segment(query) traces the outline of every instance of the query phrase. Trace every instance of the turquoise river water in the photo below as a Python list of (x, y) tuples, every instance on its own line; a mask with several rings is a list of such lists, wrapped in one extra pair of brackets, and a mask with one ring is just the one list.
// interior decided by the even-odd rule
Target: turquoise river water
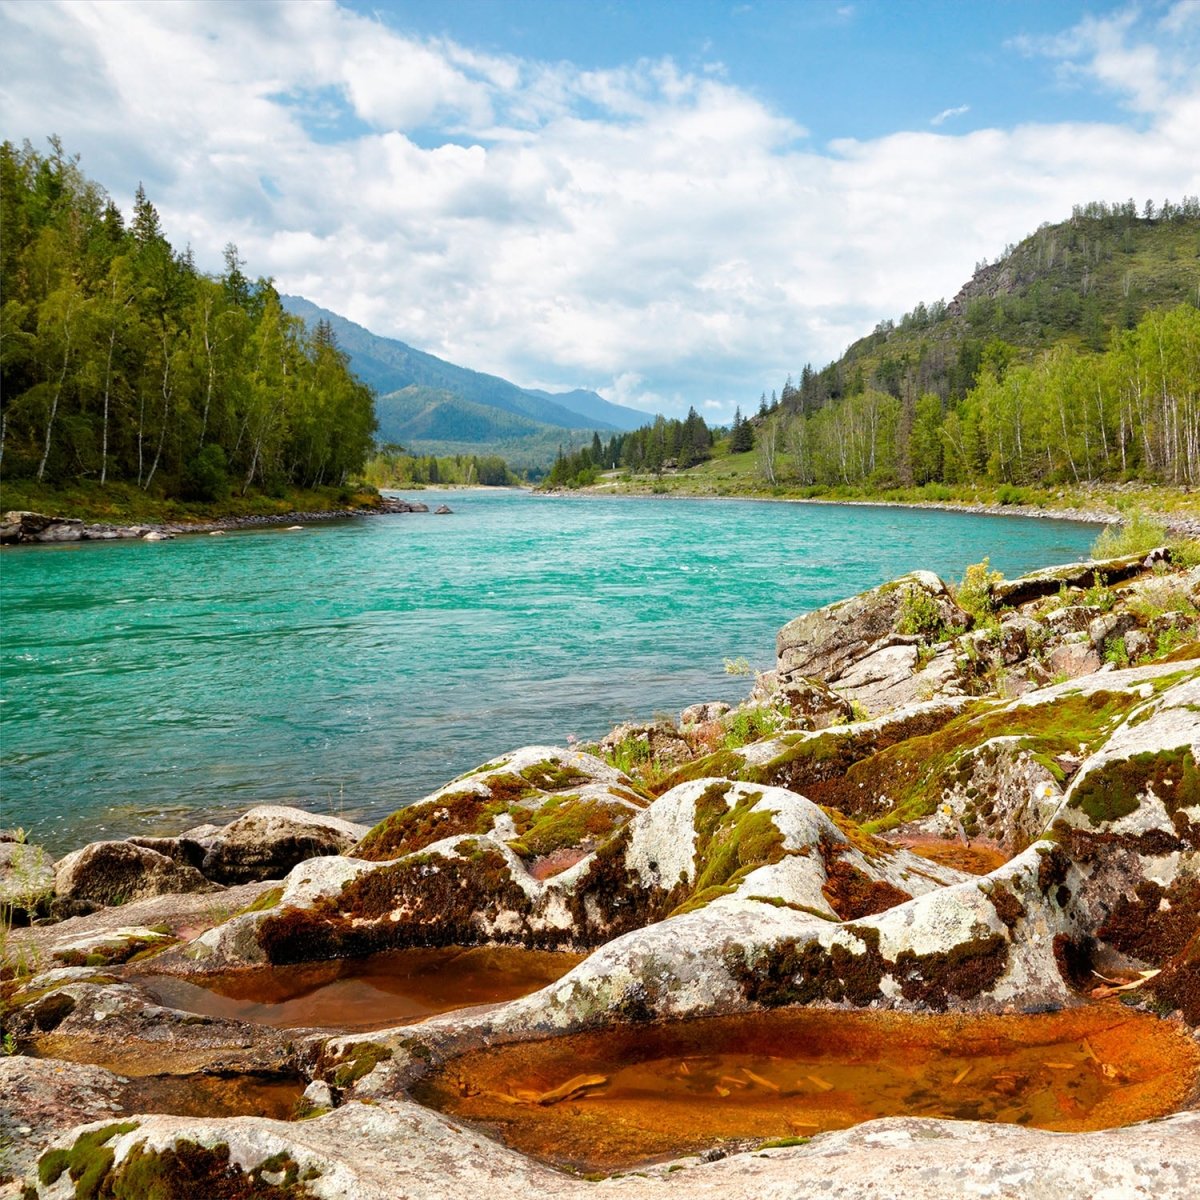
[(179, 831), (204, 819), (225, 819), (257, 802), (288, 803), (370, 822), (514, 746), (598, 737), (619, 721), (671, 712), (699, 700), (744, 698), (752, 680), (726, 674), (724, 660), (744, 658), (759, 669), (773, 664), (775, 632), (791, 617), (920, 566), (954, 580), (985, 555), (1007, 575), (1085, 556), (1098, 528), (1078, 523), (895, 509), (723, 500), (544, 498), (521, 492), (479, 490), (421, 495), (432, 506), (446, 500), (455, 514), (387, 516), (156, 543), (122, 542), (5, 549), (2, 558), (2, 807), (0, 824), (20, 826), (57, 853), (96, 838)]

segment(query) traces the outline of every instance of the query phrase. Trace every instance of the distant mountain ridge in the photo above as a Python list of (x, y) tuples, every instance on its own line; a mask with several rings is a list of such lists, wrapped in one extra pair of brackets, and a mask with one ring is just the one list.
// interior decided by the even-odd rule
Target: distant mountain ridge
[(653, 415), (606, 401), (595, 392), (581, 389), (555, 394), (536, 389), (525, 389), (502, 378), (461, 367), (414, 348), (398, 340), (373, 334), (369, 330), (301, 297), (281, 295), (284, 308), (311, 326), (323, 319), (329, 323), (354, 372), (376, 390), (380, 440), (400, 442), (423, 450), (422, 443), (455, 441), (488, 450), (526, 439), (544, 446), (565, 440), (564, 431), (609, 432), (634, 429), (653, 420)]

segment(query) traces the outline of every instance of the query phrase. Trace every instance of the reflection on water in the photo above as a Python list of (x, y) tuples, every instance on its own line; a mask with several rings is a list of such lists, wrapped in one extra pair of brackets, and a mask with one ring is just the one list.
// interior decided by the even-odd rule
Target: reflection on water
[(142, 976), (134, 978), (163, 1005), (209, 1016), (285, 1028), (314, 1027), (366, 1031), (404, 1024), (462, 1007), (514, 999), (553, 983), (580, 961), (583, 956), (503, 947), (399, 949), (366, 957), (242, 971), (207, 978), (203, 985), (167, 976)]
[(280, 1120), (290, 1120), (303, 1093), (304, 1083), (299, 1080), (252, 1074), (226, 1075), (195, 1074), (191, 1075), (150, 1075), (131, 1079), (123, 1094), (124, 1109), (130, 1113), (154, 1113), (198, 1117), (260, 1116)]
[(542, 1159), (586, 1170), (611, 1170), (697, 1151), (724, 1141), (802, 1137), (884, 1116), (906, 1115), (1004, 1122), (1057, 1130), (1095, 1130), (1162, 1115), (1182, 1105), (1200, 1072), (1200, 1050), (1173, 1025), (1117, 1007), (1096, 1006), (1048, 1015), (923, 1017), (889, 1013), (789, 1011), (620, 1029), (476, 1051), (451, 1062), (419, 1087), (418, 1099), (446, 1112), (484, 1122), (511, 1146)]

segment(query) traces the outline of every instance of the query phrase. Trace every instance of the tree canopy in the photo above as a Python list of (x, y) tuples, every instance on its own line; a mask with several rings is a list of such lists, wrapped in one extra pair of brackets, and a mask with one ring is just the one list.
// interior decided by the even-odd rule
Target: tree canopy
[(350, 473), (360, 470), (371, 448), (375, 424), (373, 393), (353, 376), (327, 325), (311, 331), (283, 310), (271, 279), (248, 279), (235, 245), (225, 246), (223, 273), (211, 277), (196, 269), (190, 248), (178, 253), (166, 240), (158, 213), (139, 184), (129, 225), (107, 195), (52, 138), (49, 155), (5, 141), (0, 148), (0, 276), (3, 300), (0, 333), (0, 464), (6, 476), (47, 482), (123, 480), (165, 495), (215, 500), (228, 491), (344, 483)]

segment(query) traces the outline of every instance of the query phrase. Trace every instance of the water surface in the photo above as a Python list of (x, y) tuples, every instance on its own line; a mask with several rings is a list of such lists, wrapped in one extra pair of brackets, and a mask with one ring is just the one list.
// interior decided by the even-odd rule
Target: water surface
[(22, 826), (57, 853), (94, 838), (180, 830), (200, 820), (225, 819), (257, 802), (291, 803), (371, 822), (516, 745), (596, 738), (620, 721), (674, 712), (698, 700), (743, 698), (751, 681), (724, 673), (724, 660), (743, 658), (759, 669), (773, 664), (775, 632), (794, 616), (921, 566), (952, 580), (985, 555), (1008, 575), (1084, 556), (1098, 528), (1077, 523), (884, 508), (660, 498), (544, 498), (520, 492), (422, 492), (432, 507), (446, 500), (455, 514), (370, 517), (289, 531), (270, 529), (156, 542), (116, 542), (5, 549), (2, 566), (3, 824)]

